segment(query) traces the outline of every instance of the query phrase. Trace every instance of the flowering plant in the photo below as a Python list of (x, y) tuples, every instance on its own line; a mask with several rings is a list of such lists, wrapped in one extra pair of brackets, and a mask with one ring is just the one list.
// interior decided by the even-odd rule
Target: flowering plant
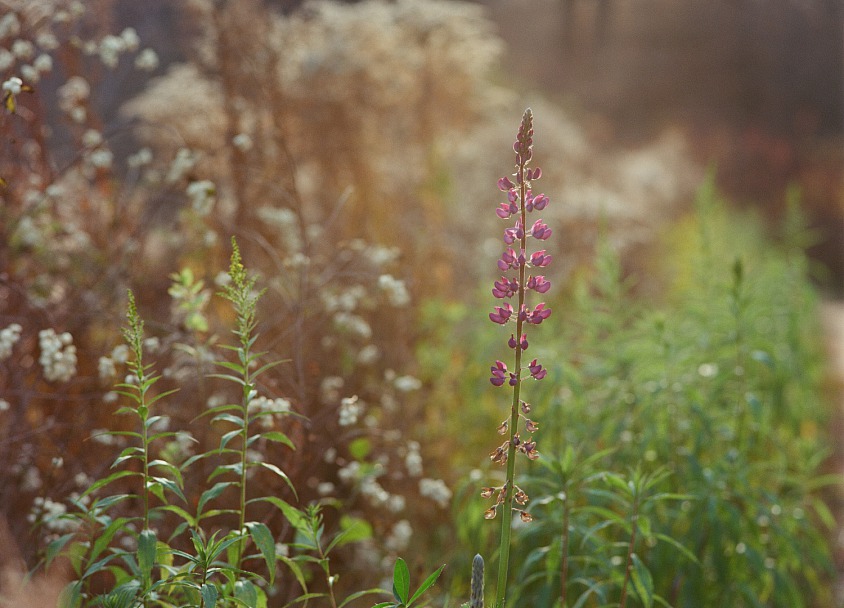
[[(528, 376), (535, 380), (542, 380), (548, 372), (535, 358), (525, 365), (522, 360), (529, 345), (525, 325), (538, 325), (552, 314), (544, 302), (531, 306), (527, 301), (530, 289), (541, 295), (550, 290), (550, 282), (542, 275), (528, 274), (528, 268), (543, 268), (549, 265), (551, 258), (544, 249), (527, 254), (527, 237), (543, 242), (551, 236), (551, 229), (539, 218), (526, 230), (528, 213), (544, 210), (548, 203), (547, 195), (532, 193), (532, 182), (541, 178), (541, 168), (527, 168), (532, 158), (533, 128), (533, 112), (528, 108), (525, 112), (513, 147), (517, 157), (514, 181), (505, 176), (498, 181), (499, 189), (507, 193), (507, 199), (495, 212), (501, 219), (510, 220), (515, 216), (515, 225), (504, 230), (504, 241), (507, 247), (498, 262), (498, 268), (505, 273), (513, 271), (516, 276), (503, 276), (494, 283), (492, 295), (503, 300), (516, 298), (516, 308), (509, 302), (494, 307), (489, 319), (500, 326), (514, 321), (517, 327), (508, 340), (508, 347), (514, 351), (512, 372), (501, 359), (492, 364), (490, 381), (496, 388), (506, 384), (513, 388), (510, 413), (497, 429), (501, 435), (509, 434), (508, 439), (490, 453), (491, 461), (507, 467), (504, 486), (483, 488), (482, 497), (488, 498), (496, 494), (495, 502), (483, 515), (488, 519), (495, 519), (500, 506), (502, 513), (499, 568), (496, 606), (503, 606), (506, 594), (512, 512), (517, 512), (523, 522), (532, 522), (532, 516), (523, 508), (529, 500), (528, 495), (515, 484), (515, 458), (517, 451), (534, 461), (539, 455), (533, 435), (540, 426), (527, 416), (532, 412), (530, 404), (521, 399), (521, 384)], [(528, 437), (522, 437), (520, 427)]]

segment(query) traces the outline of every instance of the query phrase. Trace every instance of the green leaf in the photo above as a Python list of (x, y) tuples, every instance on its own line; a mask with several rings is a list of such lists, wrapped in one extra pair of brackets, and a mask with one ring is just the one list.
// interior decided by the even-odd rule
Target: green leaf
[(168, 511), (175, 513), (185, 521), (189, 527), (193, 528), (196, 527), (196, 519), (191, 515), (184, 509), (178, 506), (172, 505), (167, 505), (160, 507), (161, 510)]
[(275, 541), (269, 529), (265, 524), (258, 522), (248, 522), (245, 525), (251, 536), (253, 541), (265, 559), (270, 576), (270, 584), (273, 584), (275, 571)]
[(653, 536), (658, 539), (672, 545), (686, 557), (693, 562), (699, 565), (700, 563), (697, 557), (687, 548), (677, 540), (663, 533), (658, 533)]
[(278, 555), (277, 559), (286, 565), (291, 571), (304, 592), (307, 593), (307, 580), (303, 571), (299, 564), (286, 556)]
[(242, 428), (238, 428), (224, 434), (221, 438), (219, 449), (221, 452), (232, 439), (242, 434), (243, 432)]
[(251, 581), (245, 580), (240, 580), (235, 583), (235, 598), (239, 600), (250, 608), (257, 608), (258, 596), (255, 587)]
[(280, 498), (273, 496), (265, 496), (251, 499), (246, 503), (259, 502), (267, 502), (273, 505), (279, 509), (290, 524), (297, 530), (308, 530), (307, 520), (305, 514), (301, 511)]
[[(353, 601), (361, 597), (368, 595), (381, 594), (385, 593), (383, 589), (375, 588), (370, 588), (370, 589), (359, 591), (352, 594), (346, 598), (339, 604), (338, 608), (342, 608)], [(386, 602), (387, 605), (391, 605), (391, 602)]]
[(371, 524), (365, 520), (347, 515), (343, 515), (339, 523), (341, 530), (326, 548), (325, 553), (329, 553), (333, 548), (360, 541), (372, 538), (373, 534), (373, 530)]
[(204, 583), (201, 588), (201, 594), (203, 601), (204, 608), (213, 608), (217, 604), (218, 592), (216, 586), (210, 583)]
[(243, 428), (245, 424), (243, 417), (225, 413), (221, 413), (212, 418), (212, 422), (224, 421), (234, 424), (239, 428)]
[(259, 436), (262, 438), (272, 442), (281, 443), (285, 445), (294, 450), (297, 448), (287, 435), (279, 431), (269, 431), (271, 432), (261, 433)]
[(242, 468), (242, 462), (237, 462), (231, 464), (218, 466), (213, 472), (209, 475), (208, 480), (209, 481), (220, 475), (231, 472), (235, 474), (239, 479)]
[(116, 472), (104, 478), (98, 480), (83, 492), (80, 498), (82, 498), (119, 479), (129, 476), (142, 476), (142, 472), (124, 471)]
[(76, 536), (76, 532), (63, 535), (49, 543), (46, 549), (46, 553), (45, 560), (46, 558), (45, 568), (48, 568), (52, 562), (61, 552), (67, 543)]
[(631, 556), (633, 564), (633, 568), (631, 572), (631, 581), (639, 599), (646, 608), (652, 608), (654, 599), (654, 589), (652, 576), (649, 570), (635, 553)]
[(426, 578), (407, 603), (410, 605), (424, 593), (434, 585), (445, 567), (445, 563), (434, 572)]
[(397, 558), (394, 568), (393, 583), (393, 592), (395, 599), (406, 605), (409, 597), (409, 570), (405, 561), (401, 558)]
[(221, 495), (227, 488), (236, 482), (219, 482), (202, 493), (198, 502), (197, 509), (198, 516), (202, 511), (205, 505), (210, 501), (215, 499)]
[(296, 490), (292, 482), (287, 475), (280, 468), (273, 464), (264, 462), (259, 462), (258, 465), (271, 471), (283, 479), (287, 484), (296, 496), (297, 496)]
[(141, 531), (138, 537), (138, 544), (137, 555), (138, 565), (144, 577), (144, 581), (148, 581), (150, 573), (154, 565), (156, 557), (157, 541), (155, 532), (149, 529), (146, 529)]

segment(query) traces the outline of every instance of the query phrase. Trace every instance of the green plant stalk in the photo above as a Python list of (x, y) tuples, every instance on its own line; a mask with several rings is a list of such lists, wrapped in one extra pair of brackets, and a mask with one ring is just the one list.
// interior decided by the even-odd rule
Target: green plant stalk
[(570, 509), (568, 496), (567, 494), (564, 505), (563, 522), (563, 527), (561, 537), (561, 549), (560, 588), (561, 608), (566, 608), (567, 596), (567, 581), (569, 561), (569, 531)]
[(627, 591), (633, 566), (632, 559), (634, 553), (635, 543), (637, 535), (638, 506), (638, 498), (634, 503), (633, 512), (631, 518), (631, 534), (628, 546), (624, 581), (623, 581), (619, 603), (619, 608), (626, 608)]
[[(500, 541), (498, 578), (497, 582), (495, 608), (501, 608), (505, 606), (510, 552), (512, 517), (512, 503), (514, 492), (516, 445), (515, 439), (518, 427), (520, 398), (522, 349), (518, 345), (515, 349), (515, 360), (514, 367), (518, 380), (514, 386), (509, 421), (509, 441), (507, 457), (507, 471), (505, 484)], [(519, 195), (522, 227), (526, 225), (526, 184), (524, 178), (525, 163), (521, 161), (518, 170), (520, 180)], [(526, 269), (523, 263), (519, 268), (518, 312), (522, 310), (525, 300)], [(516, 339), (522, 336), (523, 326), (521, 315), (517, 315)], [(523, 252), (526, 248), (527, 235), (524, 234), (520, 240), (520, 247)]]

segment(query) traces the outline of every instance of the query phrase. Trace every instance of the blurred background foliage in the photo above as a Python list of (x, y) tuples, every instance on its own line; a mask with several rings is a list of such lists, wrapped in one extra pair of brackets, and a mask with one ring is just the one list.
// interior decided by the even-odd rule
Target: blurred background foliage
[[(87, 438), (114, 424), (111, 385), (125, 374), (118, 345), (126, 287), (133, 288), (153, 339), (151, 357), (177, 395), (167, 400), (169, 422), (207, 446), (217, 443), (218, 431), (190, 424), (206, 407), (227, 398), (225, 388), (209, 378), (211, 353), (226, 334), (231, 315), (216, 297), (233, 234), (267, 294), (262, 303), (259, 348), (290, 361), (266, 376), (262, 396), (285, 399), (307, 419), (286, 429), (300, 450), (267, 448), (266, 456), (291, 475), (302, 501), (336, 498), (326, 522), (342, 527), (341, 512), (368, 520), (373, 536), (340, 552), (341, 584), (351, 590), (382, 581), (398, 552), (418, 574), (447, 561), (444, 587), (463, 598), (471, 558), (478, 549), (490, 556), (496, 527), (483, 522), (479, 475), (504, 411), (484, 372), (504, 342), (485, 320), (501, 228), (494, 215), (497, 177), (509, 172), (514, 119), (530, 104), (536, 117), (536, 154), (552, 204), (543, 219), (555, 230), (551, 323), (532, 344), (549, 364), (549, 379), (531, 391), (547, 466), (533, 466), (524, 486), (537, 502), (538, 525), (520, 531), (516, 549), (520, 605), (550, 605), (560, 583), (562, 517), (571, 517), (569, 605), (590, 588), (593, 603), (617, 590), (628, 503), (606, 496), (613, 489), (593, 474), (668, 471), (657, 490), (694, 498), (652, 502), (638, 550), (660, 595), (676, 606), (710, 605), (834, 605), (834, 522), (839, 500), (820, 476), (834, 467), (836, 414), (824, 374), (816, 292), (840, 295), (842, 282), (841, 6), (833, 0), (750, 2), (564, 0), (465, 2), (125, 1), (9, 0), (0, 4), (2, 80), (25, 73), (35, 91), (18, 95), (16, 113), (1, 118), (0, 326), (22, 325), (21, 337), (0, 367), (0, 459), (0, 505), (24, 560), (33, 566), (52, 530), (30, 530), (36, 498), (62, 501), (105, 471), (113, 447)], [(40, 329), (71, 333), (76, 351), (75, 375), (66, 382), (48, 381), (38, 358)], [(260, 489), (293, 500), (285, 486), (267, 478)], [(51, 69), (25, 71), (41, 54), (51, 57)], [(612, 511), (619, 520), (605, 529), (589, 530)], [(267, 514), (280, 541), (293, 533)], [(173, 459), (187, 444), (159, 446)]]

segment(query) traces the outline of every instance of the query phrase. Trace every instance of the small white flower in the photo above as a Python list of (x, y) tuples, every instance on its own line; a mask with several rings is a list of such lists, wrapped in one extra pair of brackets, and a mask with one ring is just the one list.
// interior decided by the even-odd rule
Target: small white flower
[(113, 158), (113, 153), (107, 149), (100, 148), (100, 149), (95, 150), (90, 154), (89, 159), (93, 166), (100, 169), (107, 169), (112, 166)]
[(14, 344), (19, 341), (22, 328), (18, 323), (13, 323), (0, 331), (0, 360), (8, 358), (11, 354)]
[(135, 29), (127, 26), (121, 33), (120, 36), (126, 49), (133, 52), (137, 50), (140, 43), (140, 39)]
[(4, 399), (0, 399), (0, 412), (4, 412), (9, 410), (10, 406), (9, 402)]
[(16, 13), (12, 12), (9, 12), (0, 19), (0, 39), (18, 35), (20, 31), (20, 22)]
[(391, 551), (397, 553), (405, 550), (409, 545), (413, 532), (411, 525), (407, 520), (399, 520), (392, 528), (385, 541), (385, 547)]
[(67, 331), (58, 336), (52, 328), (39, 331), (39, 344), (41, 351), (39, 362), (42, 366), (45, 377), (49, 381), (57, 381), (66, 382), (76, 374), (76, 366), (77, 360), (75, 347), (72, 343), (72, 337)]
[(0, 71), (5, 71), (9, 69), (14, 65), (15, 61), (15, 57), (11, 52), (4, 48), (0, 48)]
[(405, 375), (395, 379), (394, 384), (395, 388), (401, 392), (409, 392), (420, 389), (422, 386), (422, 382), (413, 376)]
[(152, 49), (146, 48), (141, 51), (135, 59), (134, 64), (137, 70), (149, 72), (153, 71), (159, 66), (159, 59), (157, 53)]
[(240, 133), (233, 138), (232, 141), (233, 146), (242, 152), (246, 152), (250, 150), (253, 145), (253, 141), (250, 135), (246, 133)]
[(127, 362), (129, 357), (130, 351), (128, 345), (124, 344), (119, 344), (112, 349), (111, 357), (116, 363), (123, 364)]
[(32, 65), (25, 64), (20, 67), (20, 71), (22, 76), (25, 81), (32, 84), (36, 84), (40, 79), (40, 74), (38, 70)]
[(112, 35), (106, 35), (100, 43), (98, 50), (99, 56), (104, 65), (112, 69), (116, 67), (118, 63), (120, 54), (126, 50), (126, 43), (122, 38)]
[(178, 150), (165, 179), (167, 183), (173, 183), (179, 180), (196, 165), (196, 158), (193, 152), (185, 147)]
[(41, 48), (47, 51), (54, 50), (59, 47), (59, 42), (55, 35), (49, 31), (40, 32), (36, 37), (36, 44)]
[(143, 147), (134, 154), (129, 156), (127, 159), (127, 166), (134, 168), (140, 167), (148, 164), (152, 161), (153, 157), (151, 149), (147, 147)]
[(362, 405), (359, 401), (357, 395), (351, 397), (343, 398), (339, 409), (339, 420), (338, 422), (340, 426), (349, 426), (355, 424), (363, 410)]
[(329, 482), (320, 482), (317, 487), (317, 491), (321, 496), (325, 496), (330, 495), (335, 492), (335, 487), (333, 483)]
[(390, 304), (396, 307), (403, 307), (410, 303), (410, 296), (403, 280), (395, 279), (392, 275), (386, 274), (380, 276), (378, 282), (379, 288), (387, 294)]
[(33, 65), (35, 69), (42, 73), (51, 72), (53, 65), (52, 56), (43, 53), (37, 57), (34, 62)]
[(117, 373), (114, 362), (110, 357), (100, 357), (98, 364), (98, 371), (100, 379), (105, 382), (109, 381), (116, 377), (116, 373)]
[(86, 147), (93, 148), (97, 146), (103, 142), (103, 138), (100, 132), (94, 129), (88, 129), (83, 133), (81, 140), (82, 144)]
[(451, 491), (442, 480), (424, 478), (419, 480), (419, 490), (421, 495), (431, 499), (443, 508), (447, 507), (452, 495)]
[(206, 180), (191, 182), (186, 189), (186, 194), (190, 197), (193, 210), (200, 216), (205, 216), (210, 213), (216, 200), (216, 188), (213, 182)]
[(31, 58), (34, 56), (35, 48), (31, 41), (19, 39), (13, 42), (11, 49), (13, 54), (20, 59), (26, 60)]
[(12, 95), (16, 95), (20, 94), (23, 85), (23, 81), (18, 77), (11, 77), (3, 83), (2, 87), (3, 91), (7, 92)]

